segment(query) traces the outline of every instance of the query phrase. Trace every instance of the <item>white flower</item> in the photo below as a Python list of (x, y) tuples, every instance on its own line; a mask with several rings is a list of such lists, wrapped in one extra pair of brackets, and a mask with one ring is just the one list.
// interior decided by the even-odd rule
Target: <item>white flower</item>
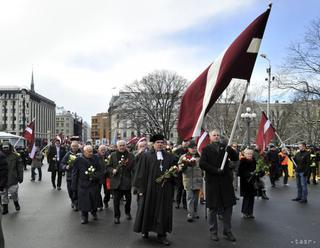
[(88, 171), (85, 171), (85, 174), (88, 175)]

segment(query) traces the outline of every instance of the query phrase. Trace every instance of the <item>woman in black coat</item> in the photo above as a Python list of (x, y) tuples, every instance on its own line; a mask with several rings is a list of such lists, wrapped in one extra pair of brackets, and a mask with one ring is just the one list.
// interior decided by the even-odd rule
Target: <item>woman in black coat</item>
[(243, 217), (246, 218), (254, 218), (253, 214), (254, 200), (254, 199), (257, 194), (257, 190), (254, 185), (255, 185), (256, 177), (255, 173), (256, 167), (256, 162), (253, 157), (253, 150), (249, 149), (245, 149), (244, 152), (244, 158), (241, 159), (238, 171), (238, 175), (240, 178), (240, 194), (243, 198), (242, 209)]

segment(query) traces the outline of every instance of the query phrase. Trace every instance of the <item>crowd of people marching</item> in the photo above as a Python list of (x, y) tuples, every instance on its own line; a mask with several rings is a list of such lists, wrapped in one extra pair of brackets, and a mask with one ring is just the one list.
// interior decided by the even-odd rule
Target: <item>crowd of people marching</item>
[[(218, 130), (212, 130), (210, 134), (210, 144), (205, 147), (199, 155), (195, 141), (182, 142), (179, 147), (173, 147), (172, 143), (165, 140), (163, 135), (159, 134), (153, 135), (148, 143), (145, 138), (140, 139), (135, 146), (130, 146), (123, 140), (119, 140), (115, 146), (109, 146), (101, 145), (95, 148), (90, 144), (81, 144), (78, 140), (74, 140), (69, 144), (61, 144), (61, 140), (57, 139), (53, 140), (51, 145), (44, 150), (37, 146), (34, 158), (30, 161), (31, 167), (31, 182), (42, 180), (42, 167), (45, 157), (48, 164), (48, 170), (51, 174), (52, 188), (60, 191), (64, 174), (71, 207), (74, 211), (79, 211), (81, 224), (87, 224), (91, 213), (93, 221), (98, 219), (98, 211), (110, 207), (110, 200), (113, 199), (114, 224), (120, 224), (123, 220), (120, 202), (124, 201), (124, 215), (127, 220), (133, 219), (131, 208), (132, 196), (136, 195), (138, 206), (134, 220), (134, 232), (141, 233), (144, 239), (148, 239), (150, 231), (156, 233), (159, 242), (165, 245), (170, 245), (166, 235), (172, 231), (173, 213), (173, 207), (186, 209), (186, 222), (192, 222), (199, 218), (198, 209), (199, 204), (206, 204), (208, 211), (208, 219), (210, 238), (214, 241), (219, 241), (218, 223), (217, 219), (222, 219), (223, 236), (230, 241), (235, 241), (231, 226), (233, 207), (239, 199), (235, 192), (239, 191), (239, 196), (243, 197), (241, 211), (244, 219), (253, 219), (255, 197), (260, 197), (265, 200), (269, 200), (266, 191), (263, 177), (269, 176), (272, 187), (277, 187), (279, 183), (288, 186), (288, 166), (291, 161), (294, 165), (297, 188), (297, 196), (293, 200), (305, 205), (308, 201), (308, 183), (317, 184), (317, 176), (320, 158), (319, 151), (312, 147), (307, 148), (306, 143), (300, 142), (297, 151), (286, 147), (277, 148), (270, 144), (268, 151), (261, 152), (257, 149), (246, 148), (242, 149), (235, 143), (228, 147), (222, 140)], [(26, 156), (18, 153), (10, 143), (5, 142), (0, 145), (0, 182), (1, 204), (2, 208), (0, 216), (8, 214), (9, 210), (8, 206), (11, 197), (16, 211), (20, 211), (20, 207), (18, 193), (19, 185), (23, 182), (24, 168), (28, 162)], [(224, 169), (220, 166), (227, 151), (227, 159)], [(4, 241), (1, 228), (0, 230), (0, 248)], [(279, 181), (283, 176), (283, 183)]]

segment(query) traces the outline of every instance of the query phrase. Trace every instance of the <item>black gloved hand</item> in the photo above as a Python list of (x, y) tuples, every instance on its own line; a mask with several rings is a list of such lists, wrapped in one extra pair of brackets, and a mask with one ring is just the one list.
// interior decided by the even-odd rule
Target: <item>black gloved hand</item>
[(234, 151), (232, 147), (231, 146), (227, 146), (226, 149), (226, 150), (229, 154), (233, 152)]

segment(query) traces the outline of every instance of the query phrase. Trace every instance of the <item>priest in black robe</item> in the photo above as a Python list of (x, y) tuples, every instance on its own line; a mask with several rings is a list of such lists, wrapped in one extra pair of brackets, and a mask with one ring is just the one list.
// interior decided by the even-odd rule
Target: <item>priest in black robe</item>
[(172, 219), (173, 213), (172, 208), (173, 204), (174, 182), (173, 176), (158, 184), (155, 180), (166, 172), (165, 171), (174, 165), (174, 157), (164, 150), (164, 136), (159, 134), (158, 134), (151, 137), (150, 141), (153, 142), (153, 148), (149, 151), (142, 154), (137, 164), (133, 183), (138, 195), (138, 208), (134, 226), (134, 232), (142, 233), (143, 238), (147, 239), (150, 232), (155, 232), (159, 241), (160, 242), (165, 245), (170, 245), (166, 235), (172, 231)]

